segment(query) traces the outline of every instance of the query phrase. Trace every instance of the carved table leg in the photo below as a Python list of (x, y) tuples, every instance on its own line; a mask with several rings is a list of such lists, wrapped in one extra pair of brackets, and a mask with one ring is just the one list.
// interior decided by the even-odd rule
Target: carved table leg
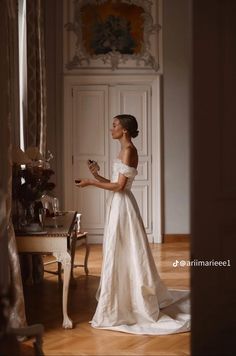
[(63, 328), (71, 328), (73, 327), (72, 322), (67, 313), (67, 309), (68, 293), (69, 284), (71, 268), (71, 257), (69, 253), (67, 252), (63, 253), (61, 252), (59, 253), (53, 253), (53, 254), (56, 258), (58, 262), (61, 262), (64, 272), (63, 287)]

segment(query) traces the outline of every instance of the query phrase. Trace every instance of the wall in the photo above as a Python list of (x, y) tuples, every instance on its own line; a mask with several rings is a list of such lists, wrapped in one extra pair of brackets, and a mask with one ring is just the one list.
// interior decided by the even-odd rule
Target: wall
[(163, 0), (163, 88), (164, 144), (164, 196), (165, 234), (188, 234), (190, 231), (190, 71), (190, 44), (191, 38), (190, 15), (191, 0)]

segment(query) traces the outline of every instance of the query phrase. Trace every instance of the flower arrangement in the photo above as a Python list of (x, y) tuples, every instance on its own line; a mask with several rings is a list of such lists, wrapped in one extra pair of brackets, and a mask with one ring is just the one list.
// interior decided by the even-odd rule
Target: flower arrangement
[(33, 223), (34, 225), (34, 229), (39, 230), (43, 228), (40, 223), (40, 212), (44, 209), (41, 201), (39, 200), (55, 188), (55, 183), (50, 181), (51, 177), (55, 172), (50, 168), (49, 161), (52, 157), (51, 153), (48, 160), (43, 160), (41, 155), (37, 151), (39, 149), (31, 147), (28, 151), (28, 155), (19, 149), (13, 152), (13, 157), (12, 186), (13, 212), (13, 223), (17, 231), (18, 230), (23, 230), (27, 227), (33, 229)]
[(13, 174), (13, 198), (17, 199), (21, 202), (24, 207), (28, 206), (28, 204), (38, 200), (44, 195), (55, 188), (55, 184), (49, 181), (54, 172), (52, 169), (46, 169), (42, 167), (34, 166), (27, 166), (23, 169), (20, 167), (15, 167)]

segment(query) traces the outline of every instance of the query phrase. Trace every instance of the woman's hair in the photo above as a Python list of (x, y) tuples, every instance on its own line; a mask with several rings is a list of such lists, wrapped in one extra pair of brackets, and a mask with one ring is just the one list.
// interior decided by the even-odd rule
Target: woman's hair
[(128, 131), (130, 135), (130, 136), (134, 138), (138, 136), (139, 133), (138, 128), (138, 124), (136, 119), (133, 115), (127, 114), (121, 114), (114, 117), (119, 120), (122, 127)]

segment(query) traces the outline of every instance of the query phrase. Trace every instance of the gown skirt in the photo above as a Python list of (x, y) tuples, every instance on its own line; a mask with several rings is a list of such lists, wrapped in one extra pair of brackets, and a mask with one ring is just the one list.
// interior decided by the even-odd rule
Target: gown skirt
[(121, 192), (111, 192), (107, 204), (106, 223), (105, 221), (103, 248), (103, 261), (100, 282), (96, 297), (98, 301), (97, 307), (91, 323), (92, 327), (136, 334), (157, 335), (185, 332), (190, 331), (190, 298), (188, 290), (174, 290), (168, 289), (160, 278), (154, 261), (140, 213), (136, 200), (130, 189), (134, 178), (137, 173), (135, 168), (127, 166), (117, 159), (114, 164), (112, 181), (117, 181), (118, 174), (124, 174), (128, 179), (125, 190)]

